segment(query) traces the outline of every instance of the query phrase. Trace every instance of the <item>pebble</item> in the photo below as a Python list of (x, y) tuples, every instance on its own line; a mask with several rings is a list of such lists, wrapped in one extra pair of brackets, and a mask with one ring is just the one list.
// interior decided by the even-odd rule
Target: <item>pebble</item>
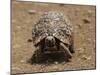
[(57, 65), (59, 63), (56, 61), (53, 63)]
[(91, 56), (88, 57), (84, 55), (82, 57), (83, 60), (90, 60), (91, 58)]
[(12, 19), (12, 23), (16, 23), (16, 20), (14, 19)]
[(83, 60), (86, 60), (87, 58), (84, 54), (82, 57)]
[(19, 48), (21, 46), (18, 44), (16, 44), (12, 47), (15, 48)]
[(31, 14), (36, 14), (38, 12), (35, 10), (28, 10), (28, 13)]
[(17, 26), (18, 29), (21, 29), (21, 26)]
[(23, 63), (26, 61), (22, 60), (19, 62)]
[(77, 24), (77, 25), (79, 29), (82, 28), (82, 24)]
[(81, 48), (77, 49), (79, 53), (83, 53), (84, 52), (84, 48)]
[(88, 18), (86, 18), (82, 20), (84, 21), (82, 22), (86, 23), (90, 23), (90, 19)]
[(27, 42), (32, 42), (32, 39), (28, 39)]
[(89, 60), (93, 57), (90, 56), (86, 59)]

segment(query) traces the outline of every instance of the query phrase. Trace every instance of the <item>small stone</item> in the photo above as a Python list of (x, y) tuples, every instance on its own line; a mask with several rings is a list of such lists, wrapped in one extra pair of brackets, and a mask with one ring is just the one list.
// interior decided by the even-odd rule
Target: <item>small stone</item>
[(15, 48), (19, 48), (21, 46), (18, 44), (16, 44), (12, 47)]
[(88, 57), (84, 55), (83, 54), (82, 59), (86, 60), (90, 60), (91, 58), (91, 56)]
[(17, 26), (18, 29), (21, 29), (21, 26)]
[(77, 24), (77, 25), (79, 29), (82, 28), (82, 24)]
[(32, 39), (29, 39), (26, 41), (31, 42), (32, 42)]
[(84, 21), (82, 22), (86, 23), (90, 23), (90, 19), (88, 18), (86, 18), (82, 20)]
[(22, 60), (19, 62), (23, 63), (26, 61)]
[(89, 60), (91, 59), (91, 56), (90, 56), (86, 59)]
[(81, 48), (77, 49), (79, 53), (83, 53), (84, 52), (84, 48)]
[(31, 14), (36, 14), (38, 12), (35, 10), (28, 10), (28, 13)]
[(82, 59), (86, 60), (88, 58), (84, 55), (83, 54)]
[(17, 21), (14, 19), (12, 19), (12, 23), (15, 23)]
[(55, 60), (54, 64), (58, 64), (57, 60), (56, 62)]

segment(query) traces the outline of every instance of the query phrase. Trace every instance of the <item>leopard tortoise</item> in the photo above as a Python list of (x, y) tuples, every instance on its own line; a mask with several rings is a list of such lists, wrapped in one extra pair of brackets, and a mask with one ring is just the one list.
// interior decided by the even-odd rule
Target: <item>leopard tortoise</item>
[(73, 48), (73, 31), (72, 24), (71, 24), (69, 19), (62, 14), (63, 13), (52, 11), (50, 11), (42, 15), (38, 22), (33, 26), (32, 33), (33, 42), (35, 49), (36, 47), (35, 58), (37, 59), (33, 59), (37, 62), (41, 60), (42, 55), (46, 54), (47, 53), (51, 53), (64, 52), (65, 58), (66, 56), (68, 60), (70, 58), (72, 57), (72, 53), (74, 53), (75, 52)]

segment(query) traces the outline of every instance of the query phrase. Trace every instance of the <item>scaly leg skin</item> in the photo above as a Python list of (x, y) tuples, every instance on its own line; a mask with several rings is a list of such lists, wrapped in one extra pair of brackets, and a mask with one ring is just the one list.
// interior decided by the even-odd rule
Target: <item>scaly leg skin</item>
[(74, 46), (73, 40), (72, 39), (71, 46), (70, 44), (69, 49), (71, 53), (75, 53)]
[(37, 50), (40, 48), (38, 47), (34, 47), (35, 49), (33, 50), (35, 50), (32, 55), (31, 57), (27, 62), (31, 64), (38, 62), (37, 61)]
[(36, 63), (38, 63), (42, 60), (42, 56), (41, 47), (37, 47), (35, 55), (35, 59)]
[(75, 53), (74, 46), (74, 40), (72, 39), (74, 39), (72, 35), (71, 44), (69, 47), (69, 49), (71, 53)]
[(72, 55), (68, 48), (62, 43), (60, 43), (60, 47), (62, 51), (63, 50), (66, 57), (68, 58), (72, 58)]
[(29, 61), (31, 64), (36, 63), (38, 63), (39, 62), (41, 58), (40, 59), (41, 53), (39, 45), (38, 47), (35, 47), (35, 51), (32, 56), (30, 60)]
[(69, 49), (71, 53), (75, 53), (74, 48), (74, 47), (75, 46), (71, 45), (70, 44)]
[(35, 54), (33, 54), (29, 60), (27, 62), (31, 64), (34, 64), (32, 63), (37, 62), (35, 61), (36, 59)]

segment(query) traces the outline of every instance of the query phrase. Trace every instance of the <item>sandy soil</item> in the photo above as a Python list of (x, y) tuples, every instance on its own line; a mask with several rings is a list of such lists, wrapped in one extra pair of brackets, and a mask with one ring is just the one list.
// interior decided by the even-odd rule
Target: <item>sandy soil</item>
[[(67, 5), (51, 4), (26, 2), (19, 2), (13, 1), (12, 4), (12, 57), (12, 62), (11, 66), (12, 72), (13, 74), (22, 73), (27, 73), (44, 72), (59, 71), (78, 70), (91, 69), (95, 69), (96, 67), (96, 60), (95, 58), (96, 54), (95, 41), (96, 43), (95, 36), (95, 25), (96, 27), (95, 19), (96, 15), (94, 14), (96, 13), (95, 11), (96, 7), (94, 6), (89, 6), (71, 5)], [(69, 16), (70, 19), (73, 25), (74, 29), (74, 45), (75, 53), (70, 61), (71, 62), (66, 62), (45, 64), (32, 64), (26, 62), (31, 58), (31, 57), (34, 52), (33, 42), (29, 42), (29, 39), (31, 39), (32, 35), (31, 36), (32, 26), (40, 19), (38, 18), (42, 15), (40, 14), (45, 12), (48, 11), (56, 11), (61, 12), (68, 16)], [(33, 14), (29, 13), (29, 10), (34, 10), (37, 11)]]

